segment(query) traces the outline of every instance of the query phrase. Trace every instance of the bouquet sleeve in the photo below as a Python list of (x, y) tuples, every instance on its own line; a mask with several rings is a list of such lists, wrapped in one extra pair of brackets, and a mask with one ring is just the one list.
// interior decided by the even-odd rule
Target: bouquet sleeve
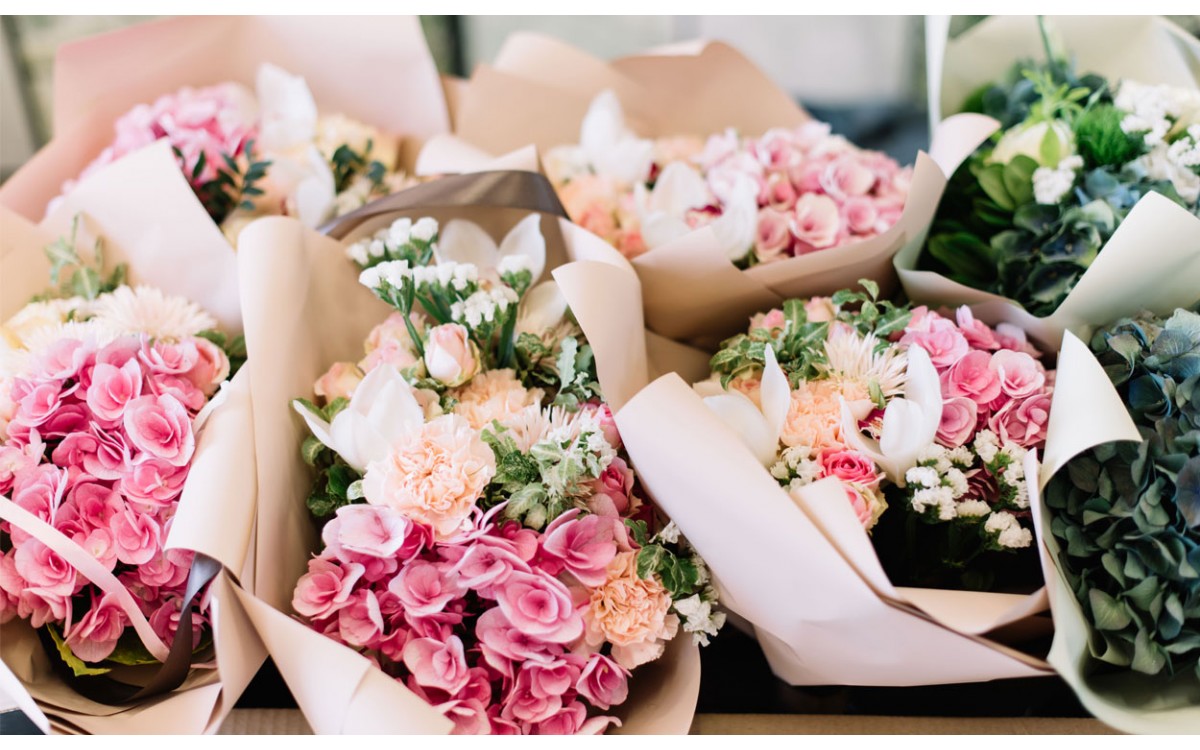
[[(226, 383), (210, 403), (209, 417), (198, 435), (193, 470), (185, 485), (165, 548), (190, 549), (221, 564), (209, 591), (213, 621), (213, 662), (193, 668), (177, 690), (131, 704), (109, 705), (85, 698), (58, 677), (28, 621), (13, 620), (3, 626), (3, 663), (57, 731), (97, 733), (215, 732), (267, 655), (233, 593), (251, 563), (246, 550), (253, 522), (253, 458), (248, 439), (250, 421), (248, 379), (244, 374)], [(127, 263), (132, 282), (149, 285), (203, 304), (230, 334), (241, 331), (241, 314), (237, 296), (237, 270), (231, 248), (195, 199), (163, 143), (102, 170), (65, 201), (59, 209), (37, 227), (6, 208), (0, 208), (3, 274), (0, 315), (6, 318), (32, 296), (44, 291), (49, 268), (43, 247), (68, 232), (77, 215), (85, 232), (104, 237), (109, 261)]]
[[(308, 230), (293, 220), (269, 217), (247, 227), (239, 252), (248, 347), (254, 354), (250, 369), (258, 479), (256, 596), (242, 593), (244, 605), (310, 723), (317, 732), (449, 733), (452, 723), (401, 683), (385, 675), (361, 654), (316, 632), (292, 616), (291, 594), (319, 540), (305, 504), (312, 478), (298, 451), (307, 429), (291, 408), (286, 395), (306, 392), (333, 360), (358, 358), (360, 343), (373, 325), (384, 318), (387, 308), (359, 284), (357, 268), (346, 259), (344, 243)], [(402, 217), (467, 218), (498, 236), (540, 205), (549, 268), (570, 258), (617, 255), (604, 242), (552, 214), (556, 204), (537, 200), (539, 188), (552, 200), (550, 185), (532, 174), (491, 172), (429, 183), (393, 196), (341, 221), (334, 232), (354, 239)], [(624, 731), (647, 733), (681, 733), (689, 728), (699, 689), (699, 652), (689, 639), (680, 638), (656, 664), (640, 668), (622, 718)], [(613, 361), (598, 365), (616, 371), (645, 368), (645, 350), (613, 353)]]

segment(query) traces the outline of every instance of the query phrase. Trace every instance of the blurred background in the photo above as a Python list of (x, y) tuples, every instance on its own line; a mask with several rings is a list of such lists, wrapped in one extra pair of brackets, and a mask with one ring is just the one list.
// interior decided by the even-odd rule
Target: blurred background
[[(607, 59), (678, 41), (697, 38), (721, 40), (737, 46), (812, 112), (861, 146), (881, 149), (907, 163), (927, 141), (923, 16), (730, 17), (698, 16), (422, 16), (422, 22), (439, 67), (445, 73), (467, 76), (477, 63), (492, 60), (508, 34), (522, 29), (550, 34)], [(49, 136), (54, 53), (61, 43), (146, 20), (136, 16), (2, 16), (0, 26), (0, 180), (14, 172)], [(960, 33), (986, 16), (954, 16), (950, 34)], [(1170, 17), (1192, 33), (1200, 33), (1200, 15)]]

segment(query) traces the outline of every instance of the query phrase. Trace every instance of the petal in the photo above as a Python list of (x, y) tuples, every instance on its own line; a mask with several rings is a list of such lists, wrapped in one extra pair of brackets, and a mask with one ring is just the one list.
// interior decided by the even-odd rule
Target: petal
[(791, 389), (787, 376), (778, 364), (772, 347), (766, 346), (765, 362), (761, 385), (760, 399), (762, 404), (762, 412), (776, 442), (781, 434), (790, 407)]
[(728, 394), (704, 398), (705, 405), (728, 427), (736, 433), (756, 458), (766, 467), (776, 462), (778, 441), (763, 415), (750, 399), (739, 393)]
[(927, 352), (921, 347), (908, 347), (908, 362), (906, 376), (905, 398), (920, 406), (924, 419), (924, 423), (918, 435), (922, 446), (930, 444), (934, 440), (941, 421), (943, 406), (940, 381), (936, 370), (931, 361)]
[(705, 181), (699, 173), (684, 162), (672, 162), (663, 169), (650, 193), (647, 208), (649, 212), (663, 212), (670, 216), (682, 218), (688, 210), (703, 207), (709, 204), (712, 199)]
[(439, 262), (446, 261), (475, 264), (481, 270), (495, 267), (498, 256), (498, 249), (494, 240), (478, 225), (472, 222), (460, 219), (455, 219), (446, 223), (439, 234), (437, 245), (437, 257)]
[(528, 258), (532, 277), (535, 281), (540, 278), (545, 268), (546, 258), (546, 242), (540, 230), (541, 215), (535, 213), (528, 216), (520, 221), (504, 238), (499, 247), (499, 258), (511, 255), (522, 255)]
[(336, 451), (337, 449), (330, 431), (331, 425), (327, 422), (316, 415), (306, 407), (297, 402), (293, 402), (293, 407), (304, 419), (308, 427), (314, 436), (324, 445)]
[(293, 75), (274, 65), (267, 63), (259, 67), (256, 81), (261, 123), (258, 146), (266, 152), (283, 151), (296, 146), (312, 142), (315, 136), (318, 111), (312, 95), (303, 77)]
[(626, 127), (624, 115), (619, 101), (614, 92), (607, 90), (600, 93), (593, 101), (581, 124), (580, 145), (587, 159), (599, 174), (609, 176), (626, 183), (634, 183), (644, 180), (648, 174), (652, 162), (653, 144), (650, 140), (640, 139)]
[(538, 335), (558, 324), (567, 314), (568, 304), (557, 283), (551, 280), (537, 285), (527, 292), (520, 302), (516, 327), (516, 333), (530, 333)]
[(756, 192), (753, 182), (746, 177), (739, 177), (735, 184), (734, 192), (730, 200), (724, 204), (722, 215), (711, 223), (711, 227), (726, 255), (732, 260), (743, 258), (753, 246), (756, 234), (758, 210)]
[(296, 186), (292, 194), (297, 218), (307, 227), (316, 228), (333, 216), (335, 208), (335, 187), (333, 175), (326, 161), (320, 155), (315, 147), (309, 147), (309, 173)]

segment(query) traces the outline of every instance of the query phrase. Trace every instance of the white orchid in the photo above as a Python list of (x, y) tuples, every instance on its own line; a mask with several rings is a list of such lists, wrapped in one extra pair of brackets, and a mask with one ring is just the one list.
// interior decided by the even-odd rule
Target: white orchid
[(474, 264), (482, 274), (489, 272), (498, 273), (502, 265), (511, 269), (514, 263), (522, 264), (529, 269), (535, 282), (542, 274), (546, 263), (546, 242), (540, 231), (540, 214), (533, 213), (522, 220), (509, 232), (498, 245), (487, 232), (473, 222), (457, 219), (449, 221), (442, 229), (438, 238), (436, 254), (439, 263), (449, 261)]
[(910, 346), (907, 351), (908, 360), (904, 397), (891, 399), (886, 405), (879, 441), (864, 435), (859, 428), (859, 421), (848, 402), (842, 400), (842, 431), (848, 445), (872, 459), (897, 486), (904, 487), (906, 471), (915, 465), (922, 450), (933, 443), (941, 421), (943, 404), (938, 374), (925, 350), (917, 346)]
[(425, 414), (410, 385), (391, 364), (382, 364), (371, 370), (355, 390), (349, 404), (328, 423), (299, 403), (294, 403), (294, 408), (302, 415), (313, 435), (322, 443), (333, 450), (357, 471), (364, 472), (369, 463), (386, 458), (393, 445), (411, 430), (419, 429), (425, 420)]
[[(672, 162), (662, 170), (652, 190), (639, 183), (635, 186), (634, 201), (640, 218), (642, 237), (651, 250), (694, 231), (687, 221), (687, 212), (717, 203), (705, 180), (695, 168), (684, 162)], [(754, 243), (758, 212), (757, 189), (750, 178), (738, 176), (729, 191), (728, 200), (723, 203), (721, 215), (709, 224), (726, 256), (733, 260), (742, 258)]]
[(614, 91), (606, 90), (597, 95), (581, 123), (580, 148), (583, 157), (596, 173), (608, 176), (628, 184), (642, 182), (648, 176), (653, 159), (654, 141), (637, 137), (625, 124), (624, 113)]
[(773, 465), (778, 458), (779, 441), (790, 405), (791, 389), (786, 375), (778, 364), (772, 348), (768, 346), (765, 351), (765, 360), (760, 389), (760, 406), (740, 392), (721, 392), (716, 395), (704, 395), (712, 391), (703, 384), (697, 385), (697, 390), (703, 398), (705, 405), (712, 411), (731, 429), (739, 435), (752, 454), (765, 466)]

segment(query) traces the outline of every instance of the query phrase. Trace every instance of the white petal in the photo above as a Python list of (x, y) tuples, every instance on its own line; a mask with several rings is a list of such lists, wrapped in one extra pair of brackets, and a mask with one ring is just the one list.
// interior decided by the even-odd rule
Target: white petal
[(267, 63), (259, 66), (256, 83), (260, 112), (261, 123), (258, 145), (266, 152), (283, 151), (298, 145), (312, 142), (315, 138), (317, 117), (317, 106), (303, 77), (293, 75), (276, 66)]
[(566, 315), (568, 304), (557, 283), (551, 280), (536, 285), (525, 294), (520, 303), (516, 333), (531, 333), (538, 335), (558, 324)]
[(293, 408), (302, 416), (313, 435), (324, 445), (337, 451), (334, 441), (330, 432), (330, 424), (316, 415), (307, 408), (298, 403), (293, 402)]
[(528, 258), (533, 280), (538, 280), (544, 271), (546, 260), (546, 242), (540, 230), (541, 215), (534, 213), (523, 219), (505, 236), (500, 245), (498, 253), (500, 258), (511, 255), (522, 255)]
[(765, 364), (762, 377), (760, 397), (764, 416), (772, 432), (773, 439), (777, 442), (782, 431), (790, 407), (791, 391), (787, 376), (778, 364), (772, 347), (767, 346), (765, 354)]
[(307, 227), (316, 228), (334, 215), (336, 197), (334, 179), (330, 168), (314, 147), (310, 147), (308, 166), (310, 172), (295, 187), (291, 197), (297, 218)]
[(672, 162), (666, 166), (656, 181), (654, 187), (649, 196), (647, 207), (648, 212), (662, 212), (675, 217), (683, 217), (688, 210), (707, 206), (711, 201), (711, 195), (703, 177), (694, 169), (682, 162)]
[(460, 219), (455, 219), (446, 223), (439, 235), (437, 246), (437, 257), (439, 262), (448, 260), (460, 263), (474, 264), (481, 269), (495, 268), (498, 257), (498, 249), (494, 240), (478, 225), (472, 222)]
[(639, 138), (626, 127), (623, 111), (615, 94), (610, 89), (600, 93), (593, 101), (581, 124), (580, 146), (588, 161), (599, 174), (610, 176), (625, 183), (636, 183), (644, 180), (648, 174), (652, 161), (653, 141)]
[(752, 454), (765, 466), (770, 466), (777, 459), (778, 440), (772, 433), (772, 429), (763, 415), (750, 399), (739, 393), (726, 393), (728, 394), (704, 398), (705, 405), (723, 422), (740, 437)]
[(619, 101), (613, 90), (604, 90), (594, 98), (581, 123), (580, 138), (580, 145), (591, 161), (596, 154), (601, 154), (611, 148), (625, 131), (624, 115)]
[(737, 260), (745, 256), (753, 245), (756, 237), (758, 208), (757, 203), (757, 192), (752, 181), (744, 177), (739, 177), (730, 200), (724, 204), (722, 215), (710, 224), (722, 248), (731, 260)]
[(722, 389), (718, 377), (714, 376), (706, 380), (693, 384), (693, 390), (702, 398), (724, 395), (728, 392), (723, 387)]
[(914, 402), (921, 407), (924, 423), (919, 434), (922, 445), (930, 444), (935, 438), (942, 416), (943, 402), (939, 377), (926, 351), (920, 347), (909, 347), (907, 351), (908, 359), (906, 374), (905, 398)]

